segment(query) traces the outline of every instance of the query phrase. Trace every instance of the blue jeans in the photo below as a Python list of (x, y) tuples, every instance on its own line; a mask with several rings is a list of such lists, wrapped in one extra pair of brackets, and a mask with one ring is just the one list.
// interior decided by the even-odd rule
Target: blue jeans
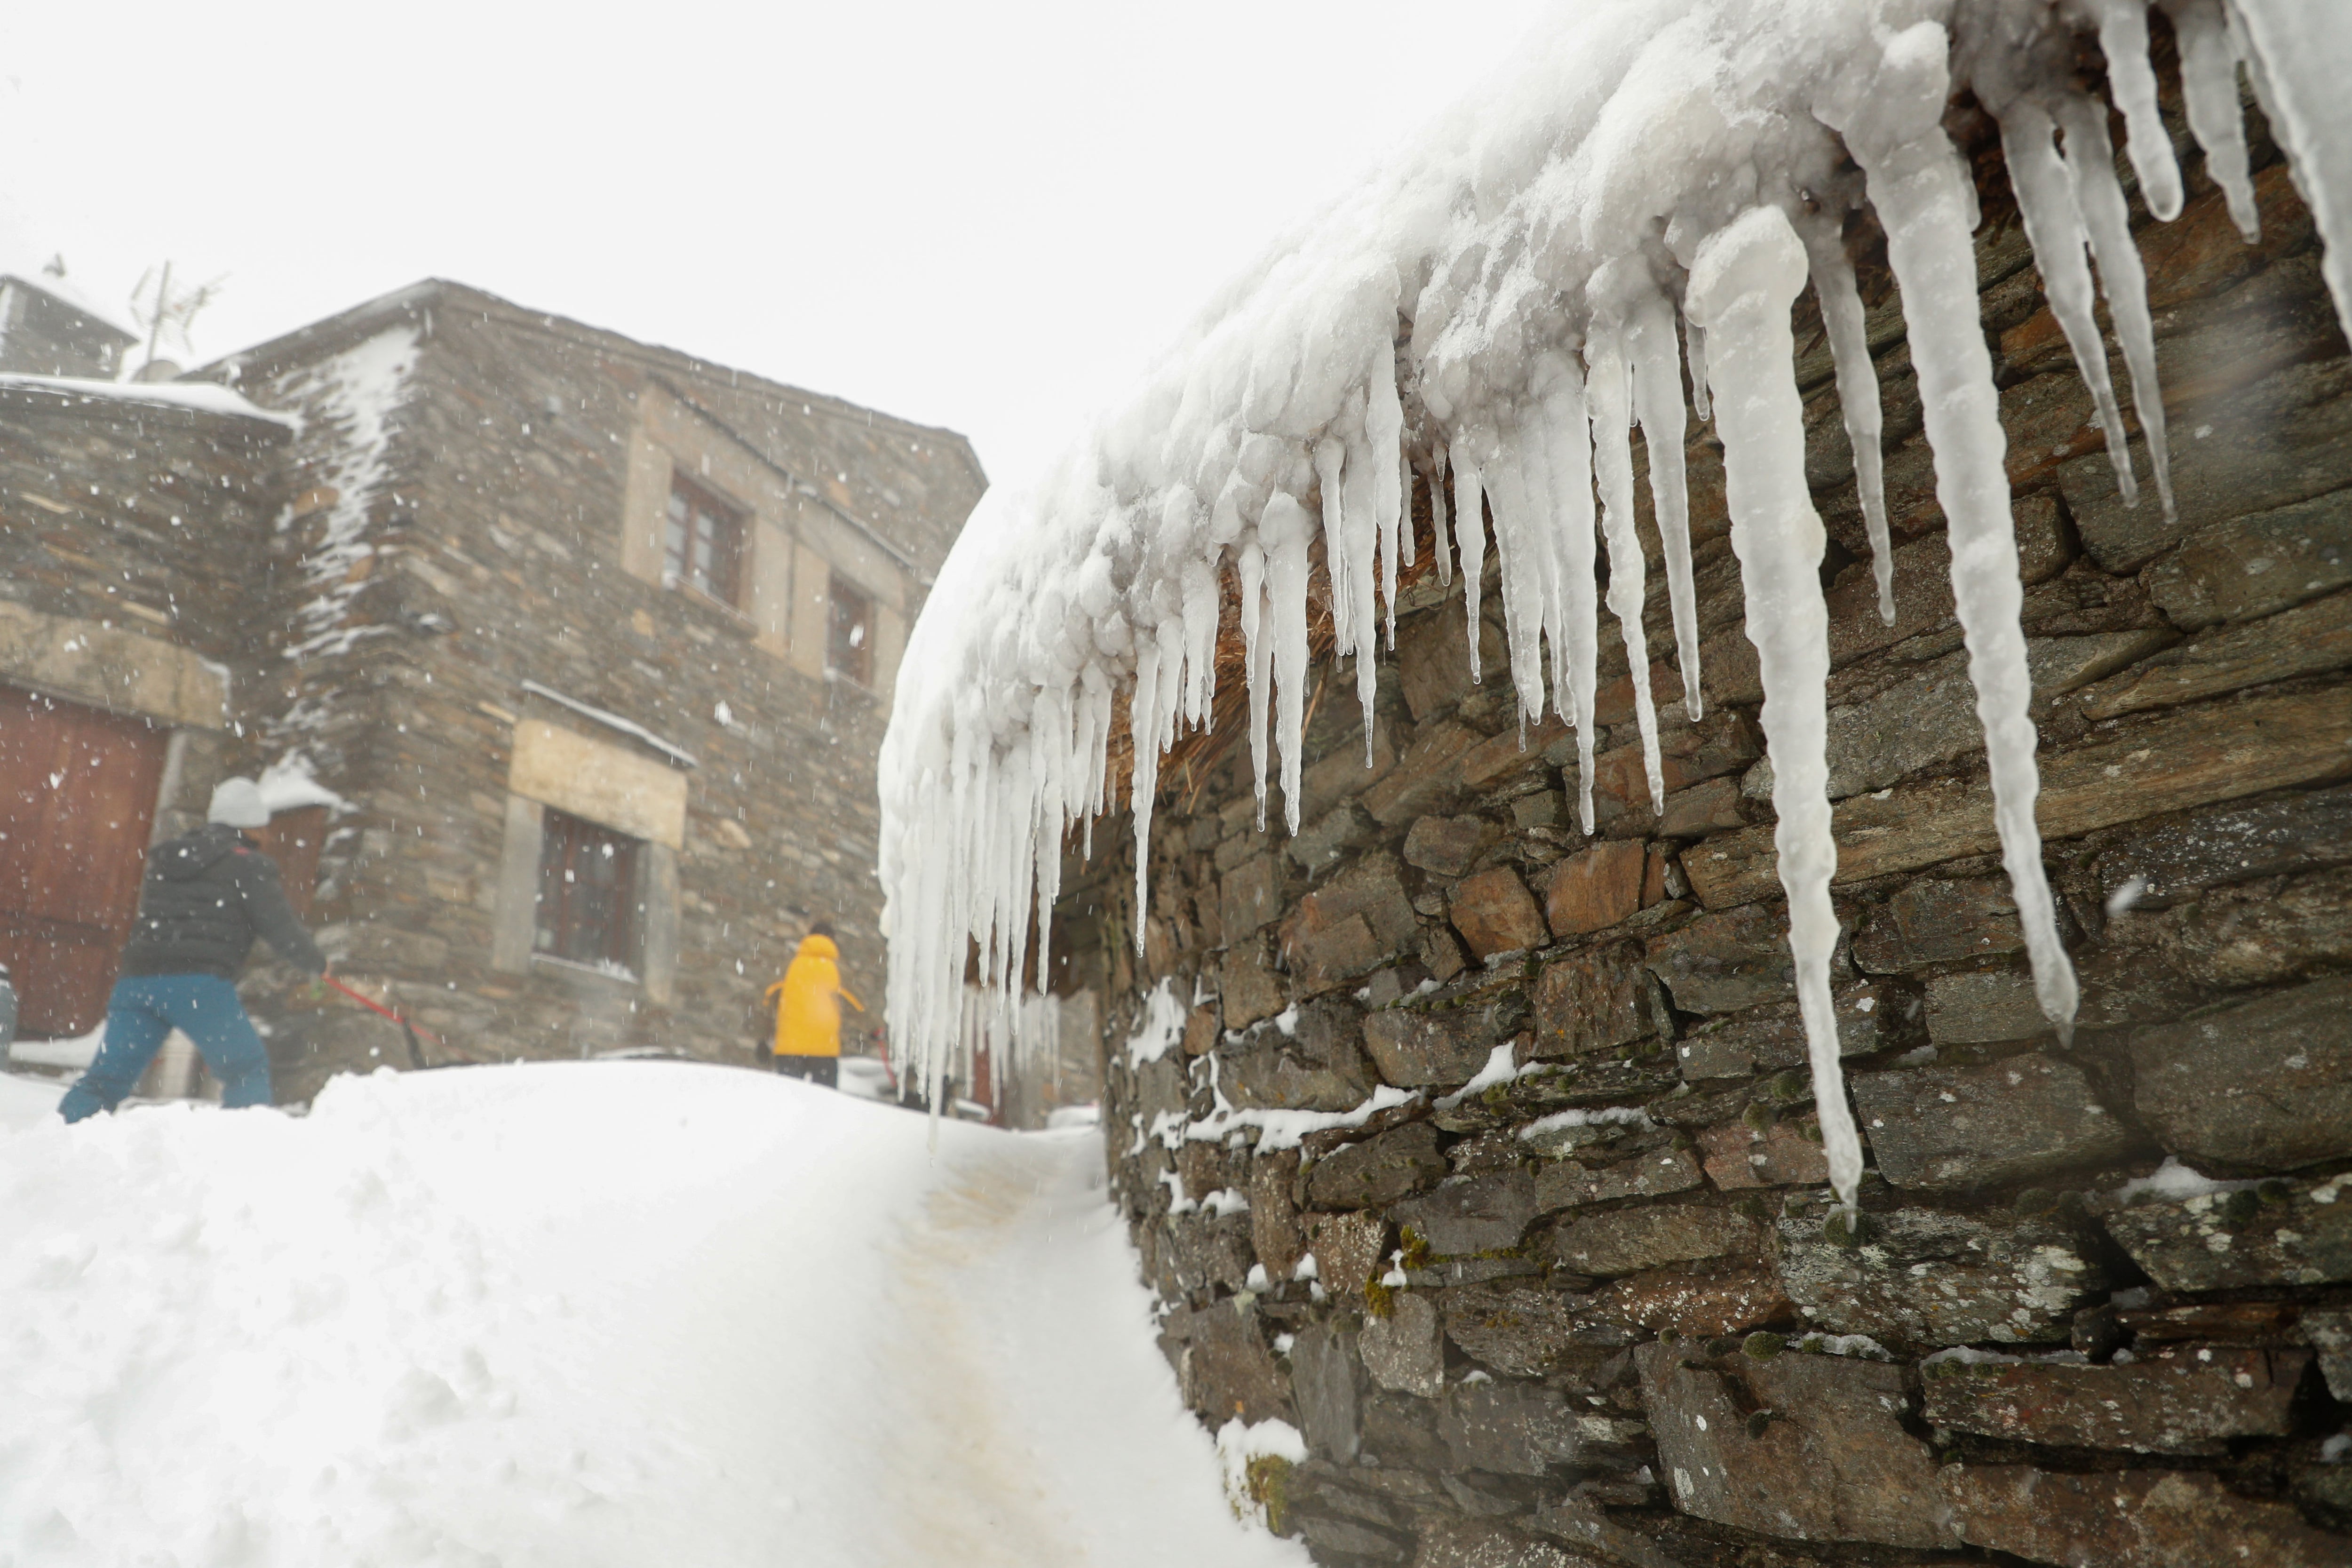
[(60, 1101), (59, 1110), (68, 1124), (115, 1107), (131, 1091), (173, 1026), (188, 1037), (222, 1086), (222, 1105), (232, 1108), (271, 1103), (272, 1085), (267, 1052), (231, 982), (215, 975), (197, 973), (121, 977), (110, 994), (103, 1042), (89, 1068)]

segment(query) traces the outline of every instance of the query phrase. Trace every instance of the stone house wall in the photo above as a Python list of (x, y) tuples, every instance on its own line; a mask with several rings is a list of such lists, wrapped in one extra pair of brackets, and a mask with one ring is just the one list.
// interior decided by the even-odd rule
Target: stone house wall
[(263, 660), (250, 578), (243, 567), (260, 552), (276, 500), (270, 486), (291, 432), (277, 421), (177, 407), (132, 396), (93, 395), (50, 384), (0, 385), (0, 681), (155, 723), (171, 731), (176, 761), (156, 818), (156, 834), (166, 837), (202, 820), (203, 795), (236, 743), (235, 693)]
[[(290, 500), (269, 560), (269, 616), (289, 653), (257, 695), (257, 761), (301, 752), (322, 784), (342, 797), (322, 854), (315, 919), (341, 969), (439, 1037), (427, 1059), (484, 1060), (651, 1047), (709, 1059), (751, 1061), (760, 1000), (813, 919), (835, 921), (851, 987), (879, 992), (874, 766), (902, 629), (982, 481), (961, 437), (856, 410), (439, 283), (389, 298), (226, 366), (247, 395), (305, 416), (281, 484)], [(645, 959), (635, 982), (550, 963), (530, 951), (541, 821), (554, 806), (640, 837)], [(663, 580), (658, 529), (674, 465), (756, 511), (743, 611)], [(310, 1093), (331, 1071), (410, 1059), (398, 1030), (343, 1004), (318, 1004), (265, 976), (253, 988), (288, 1094)], [(825, 671), (823, 611), (828, 569), (851, 570), (879, 606), (871, 688)], [(813, 623), (788, 596), (812, 591), (820, 609)]]
[[(1668, 792), (1662, 815), (1647, 800), (1621, 644), (1601, 690), (1597, 839), (1574, 826), (1574, 739), (1554, 721), (1518, 730), (1488, 592), (1485, 685), (1469, 680), (1460, 591), (1413, 586), (1381, 687), (1370, 770), (1345, 670), (1313, 710), (1300, 836), (1258, 833), (1244, 747), (1197, 751), (1158, 806), (1149, 910), (1132, 910), (1113, 825), (1059, 909), (1110, 995), (1104, 1118), (1110, 1170), (1186, 1398), (1205, 1422), (1290, 1420), (1311, 1457), (1253, 1472), (1274, 1523), (1329, 1565), (1633, 1564), (2352, 1563), (2352, 1464), (2323, 1462), (2352, 1410), (2352, 362), (2319, 278), (2313, 229), (2273, 151), (2257, 142), (2263, 238), (2242, 245), (2177, 126), (2192, 198), (2181, 221), (2146, 231), (2180, 508), (2125, 507), (2015, 222), (1989, 199), (1979, 263), (2009, 436), (2042, 747), (2040, 821), (2084, 1003), (2070, 1041), (2036, 1010), (1996, 845), (1915, 386), (1884, 271), (1871, 325), (1885, 399), (1898, 617), (1881, 625), (1825, 347), (1800, 308), (1814, 498), (1830, 530), (1839, 1037), (1870, 1155), (1858, 1231), (1832, 1222), (1784, 933), (1755, 677), (1709, 428), (1690, 443), (1707, 714), (1690, 722), (1671, 666), (1656, 669)], [(1651, 647), (1672, 647), (1663, 593), (1652, 593)], [(1152, 994), (1174, 998), (1181, 1028), (1151, 1027)]]

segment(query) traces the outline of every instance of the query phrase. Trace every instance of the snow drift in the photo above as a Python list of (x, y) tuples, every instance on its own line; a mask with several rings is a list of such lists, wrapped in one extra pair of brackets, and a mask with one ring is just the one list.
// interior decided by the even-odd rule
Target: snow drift
[[(1977, 312), (1975, 188), (1941, 121), (1962, 89), (1994, 115), (2048, 296), (2096, 401), (2126, 492), (2137, 490), (2092, 303), (2103, 294), (2125, 359), (2158, 505), (2172, 504), (2153, 331), (2108, 123), (2109, 102), (2124, 115), (2128, 161), (2152, 213), (2175, 216), (2182, 190), (2147, 58), (2147, 0), (1624, 0), (1573, 6), (1520, 52), (1526, 64), (1443, 121), (1420, 146), (1315, 219), (1223, 294), (1134, 393), (1031, 489), (990, 493), (965, 529), (909, 641), (882, 763), (892, 1029), (937, 1064), (957, 1027), (969, 944), (1009, 1008), (1032, 921), (1055, 896), (1064, 831), (1108, 811), (1115, 692), (1126, 690), (1140, 910), (1160, 752), (1211, 715), (1221, 599), (1237, 592), (1262, 817), (1271, 773), (1296, 832), (1308, 652), (1309, 549), (1319, 535), (1336, 654), (1352, 657), (1369, 730), (1378, 638), (1392, 632), (1398, 573), (1415, 545), (1406, 502), (1416, 481), (1430, 493), (1441, 581), (1457, 546), (1474, 629), (1489, 514), (1521, 715), (1558, 712), (1578, 731), (1580, 810), (1590, 832), (1601, 550), (1608, 553), (1608, 606), (1626, 644), (1654, 799), (1660, 791), (1629, 428), (1643, 428), (1681, 677), (1695, 718), (1700, 680), (1682, 459), (1685, 405), (1717, 423), (1749, 632), (1760, 650), (1781, 875), (1832, 1181), (1850, 1202), (1862, 1161), (1840, 1083), (1827, 968), (1836, 932), (1825, 763), (1826, 612), (1817, 574), (1825, 538), (1807, 489), (1788, 308), (1806, 287), (1821, 300), (1886, 616), (1893, 616), (1876, 384), (1844, 236), (1856, 214), (1874, 212), (1902, 296), (2009, 869), (2044, 1013), (2069, 1030), (2077, 995), (2042, 867), (2020, 584), (1992, 373)], [(2237, 88), (2244, 65), (2320, 226), (2339, 313), (2352, 322), (2352, 19), (2335, 0), (2161, 0), (2179, 42), (2188, 119), (2242, 228), (2254, 225)], [(2104, 100), (2075, 69), (2086, 37), (2106, 59)]]
[(786, 1080), (698, 1065), (595, 1062), (334, 1079), (308, 1117), (173, 1105), (62, 1126), (53, 1091), (0, 1075), (0, 1565), (1149, 1565), (1303, 1563), (1300, 1551), (1235, 1521), (1211, 1439), (1182, 1409), (1118, 1220), (1103, 1198), (1097, 1134), (1020, 1135), (948, 1123), (930, 1160), (922, 1119)]

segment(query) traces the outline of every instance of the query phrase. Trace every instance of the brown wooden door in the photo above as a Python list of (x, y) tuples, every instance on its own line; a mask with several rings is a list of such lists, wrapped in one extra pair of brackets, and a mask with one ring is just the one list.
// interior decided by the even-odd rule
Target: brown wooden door
[(85, 1033), (101, 1022), (121, 951), (133, 921), (153, 808), (164, 763), (167, 736), (162, 727), (16, 689), (0, 687), (0, 961), (9, 964), (21, 1000), (20, 1034), (37, 1038)]

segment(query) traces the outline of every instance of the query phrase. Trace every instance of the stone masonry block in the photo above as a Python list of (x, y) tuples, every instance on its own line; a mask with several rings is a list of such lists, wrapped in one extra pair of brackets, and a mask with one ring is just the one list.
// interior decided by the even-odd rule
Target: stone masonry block
[(2281, 1171), (2352, 1153), (2352, 977), (2318, 980), (2187, 1022), (2137, 1030), (2131, 1039), (2137, 1110), (2167, 1148), (2198, 1163)]
[(1430, 816), (1417, 817), (1407, 836), (1402, 855), (1407, 863), (1440, 876), (1457, 877), (1467, 871), (1477, 858), (1502, 837), (1498, 826), (1478, 816)]
[(1857, 1541), (1914, 1548), (1950, 1546), (1949, 1509), (1938, 1490), (1933, 1452), (1901, 1424), (1912, 1408), (1903, 1367), (1858, 1359), (1786, 1352), (1760, 1361), (1738, 1352), (1717, 1362), (1692, 1362), (1682, 1346), (1654, 1342), (1634, 1352), (1660, 1463), (1677, 1508), (1702, 1518), (1774, 1536), (1811, 1541)]
[(2107, 1230), (2161, 1288), (2177, 1291), (2200, 1291), (2286, 1285), (2313, 1285), (2352, 1279), (2352, 1174), (2313, 1184), (2288, 1183), (2266, 1194), (2246, 1191), (2097, 1208)]
[(1358, 1338), (1358, 1348), (1366, 1371), (1375, 1384), (1389, 1391), (1433, 1399), (1444, 1393), (1444, 1361), (1438, 1307), (1423, 1293), (1402, 1289), (1390, 1299), (1387, 1315), (1369, 1315)]
[(1607, 1277), (1635, 1273), (1668, 1265), (1755, 1252), (1759, 1240), (1759, 1226), (1732, 1211), (1689, 1203), (1627, 1208), (1571, 1219), (1556, 1226), (1549, 1239), (1549, 1250), (1562, 1267), (1577, 1274)]
[(2253, 620), (2352, 583), (2352, 489), (2207, 528), (2187, 539), (2176, 553), (2150, 568), (2146, 575), (2151, 597), (2175, 624), (2191, 629), (2221, 623)]
[(1545, 965), (1536, 989), (1533, 1055), (1543, 1059), (1596, 1055), (1657, 1034), (1660, 1010), (1653, 1005), (1640, 945), (1630, 941), (1601, 943)]
[(1307, 1173), (1307, 1199), (1314, 1206), (1327, 1210), (1381, 1207), (1429, 1187), (1447, 1174), (1447, 1163), (1438, 1148), (1436, 1130), (1425, 1121), (1414, 1121), (1343, 1147), (1315, 1163)]
[(1962, 1541), (2063, 1568), (2185, 1568), (2189, 1564), (2261, 1563), (2266, 1568), (2343, 1568), (2352, 1559), (2343, 1537), (2314, 1531), (2289, 1504), (2244, 1498), (2229, 1491), (2215, 1476), (2178, 1470), (2054, 1472), (2026, 1466), (1954, 1466), (1943, 1469), (1938, 1479)]
[(2313, 1359), (2306, 1350), (2180, 1346), (2156, 1352), (2125, 1365), (1937, 1363), (1924, 1369), (1925, 1418), (1938, 1426), (2042, 1445), (2209, 1456), (2227, 1453), (2226, 1439), (2287, 1434), (2294, 1392)]
[(1514, 870), (1507, 867), (1496, 867), (1464, 879), (1456, 887), (1449, 904), (1450, 919), (1475, 957), (1482, 960), (1498, 952), (1537, 948), (1548, 944), (1549, 931), (1531, 894)]
[(1855, 1109), (1882, 1174), (1896, 1186), (1927, 1191), (1964, 1191), (2021, 1183), (2074, 1168), (2115, 1161), (2130, 1151), (2132, 1136), (2097, 1100), (2083, 1070), (2064, 1059), (2036, 1051), (1974, 1067), (1918, 1068), (1858, 1076), (1850, 1084)]
[(1627, 920), (1640, 910), (1648, 858), (1645, 846), (1637, 840), (1606, 841), (1558, 862), (1545, 888), (1545, 913), (1553, 936), (1565, 938), (1601, 931)]
[(1978, 1215), (1906, 1207), (1866, 1215), (1860, 1247), (1847, 1247), (1824, 1232), (1822, 1211), (1778, 1220), (1773, 1251), (1782, 1283), (1809, 1322), (1825, 1331), (1870, 1333), (1884, 1342), (1937, 1346), (1988, 1342), (2011, 1343), (2066, 1341), (2074, 1312), (2113, 1281), (2074, 1228), (2056, 1220), (1991, 1211)]
[(1462, 1256), (1515, 1248), (1537, 1214), (1534, 1178), (1524, 1169), (1516, 1168), (1446, 1181), (1433, 1191), (1398, 1205), (1391, 1213), (1400, 1226), (1412, 1226), (1433, 1255)]

